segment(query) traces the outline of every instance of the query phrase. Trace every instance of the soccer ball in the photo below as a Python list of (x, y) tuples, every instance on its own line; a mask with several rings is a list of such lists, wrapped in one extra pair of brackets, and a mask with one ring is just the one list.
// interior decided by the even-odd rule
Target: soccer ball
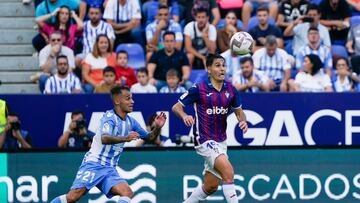
[(254, 41), (252, 37), (249, 33), (241, 31), (236, 33), (231, 37), (230, 44), (230, 48), (235, 55), (245, 55), (250, 53), (252, 49)]

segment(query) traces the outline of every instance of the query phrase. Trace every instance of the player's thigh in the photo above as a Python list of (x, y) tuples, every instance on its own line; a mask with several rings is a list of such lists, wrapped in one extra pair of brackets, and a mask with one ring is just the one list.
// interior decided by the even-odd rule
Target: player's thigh
[(125, 183), (120, 183), (112, 187), (111, 190), (112, 194), (121, 196), (125, 196), (131, 198), (133, 195), (133, 193), (131, 189), (128, 184), (124, 182)]
[(204, 189), (206, 193), (211, 194), (216, 192), (221, 182), (221, 179), (220, 179), (216, 176), (215, 175), (208, 171), (206, 171), (204, 177)]
[(234, 173), (234, 171), (232, 165), (228, 159), (228, 157), (224, 154), (220, 154), (215, 160), (214, 167), (220, 174), (224, 182), (229, 182), (233, 181)]
[(68, 203), (70, 203), (78, 201), (82, 196), (86, 194), (87, 190), (85, 187), (83, 188), (73, 189), (68, 192), (66, 196), (67, 200)]

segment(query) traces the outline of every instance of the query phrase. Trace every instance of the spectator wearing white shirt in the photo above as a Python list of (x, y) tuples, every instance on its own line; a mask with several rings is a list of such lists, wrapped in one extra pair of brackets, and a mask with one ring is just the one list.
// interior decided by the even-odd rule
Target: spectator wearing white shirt
[(56, 58), (58, 72), (56, 74), (49, 78), (46, 82), (45, 87), (44, 94), (66, 94), (77, 93), (81, 93), (81, 84), (79, 78), (76, 77), (69, 69), (69, 65), (68, 61), (67, 56), (63, 55), (61, 55)]
[(298, 54), (296, 56), (296, 69), (301, 70), (305, 55), (312, 54), (318, 55), (324, 65), (325, 71), (330, 77), (332, 75), (333, 65), (332, 55), (330, 49), (320, 43), (320, 37), (318, 28), (314, 27), (310, 27), (308, 31), (308, 43), (307, 45), (302, 47), (298, 50)]
[(333, 90), (330, 77), (325, 73), (324, 72), (322, 68), (323, 64), (320, 59), (318, 55), (312, 54), (310, 54), (305, 56), (303, 64), (303, 71), (301, 71), (295, 76), (295, 80), (289, 80), (290, 91), (297, 92), (332, 92)]
[(139, 82), (131, 86), (130, 92), (135, 93), (157, 93), (157, 88), (149, 83), (149, 80), (148, 71), (146, 68), (142, 68), (137, 71), (137, 81)]
[(140, 5), (138, 0), (108, 0), (105, 8), (104, 17), (110, 25), (111, 24), (115, 32), (116, 36), (115, 44), (115, 48), (122, 43), (127, 43), (136, 42), (142, 45), (144, 44), (142, 39), (140, 27), (141, 13)]
[(290, 78), (291, 74), (291, 66), (287, 52), (282, 49), (278, 48), (277, 41), (276, 37), (272, 35), (267, 35), (265, 43), (265, 47), (259, 49), (253, 54), (252, 58), (254, 62), (254, 68), (264, 71), (266, 75), (270, 78), (270, 83), (269, 81), (271, 91), (280, 91), (284, 92), (288, 91), (288, 87), (287, 83)]
[(215, 26), (209, 23), (208, 9), (201, 7), (194, 10), (195, 16), (195, 21), (190, 22), (186, 25), (184, 29), (185, 41), (185, 49), (191, 66), (196, 69), (204, 69), (206, 61), (206, 54), (214, 54), (216, 50), (216, 44), (217, 32)]
[(253, 61), (251, 57), (242, 57), (240, 63), (241, 69), (234, 74), (233, 77), (232, 83), (237, 90), (243, 92), (251, 92), (253, 93), (262, 91), (266, 92), (270, 91), (270, 80), (263, 71), (258, 70), (253, 68), (255, 67), (254, 66)]

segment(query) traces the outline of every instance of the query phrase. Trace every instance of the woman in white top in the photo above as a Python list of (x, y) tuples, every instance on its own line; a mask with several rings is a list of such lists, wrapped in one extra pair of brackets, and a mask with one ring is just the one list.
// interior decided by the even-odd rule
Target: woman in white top
[(336, 62), (336, 73), (333, 79), (333, 86), (335, 91), (338, 92), (349, 92), (354, 90), (354, 82), (359, 84), (360, 80), (356, 73), (350, 71), (349, 64), (346, 58), (340, 57)]
[(303, 71), (301, 71), (296, 75), (295, 80), (289, 80), (290, 91), (297, 92), (331, 92), (333, 91), (330, 77), (322, 70), (323, 64), (318, 56), (314, 54), (310, 54), (305, 56), (303, 64)]

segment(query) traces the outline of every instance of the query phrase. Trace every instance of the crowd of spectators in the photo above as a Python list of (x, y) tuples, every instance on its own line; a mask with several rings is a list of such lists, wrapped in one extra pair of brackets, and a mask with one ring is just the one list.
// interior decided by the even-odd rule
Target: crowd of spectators
[[(39, 53), (40, 72), (30, 78), (38, 83), (40, 91), (46, 94), (73, 93), (106, 93), (115, 84), (128, 85), (133, 93), (180, 93), (191, 87), (198, 75), (206, 75), (204, 64), (207, 54), (219, 53), (227, 59), (227, 79), (231, 81), (240, 92), (276, 91), (286, 92), (297, 91), (320, 92), (327, 91), (345, 92), (350, 91), (359, 91), (358, 87), (360, 68), (360, 24), (352, 23), (352, 18), (358, 14), (360, 2), (348, 0), (220, 0), (71, 0), (36, 0), (36, 21), (40, 32), (33, 38), (33, 45)], [(254, 44), (251, 56), (236, 56), (231, 51), (229, 43), (231, 36), (238, 31), (247, 31), (254, 37)], [(143, 67), (132, 67), (133, 62), (140, 59), (132, 57), (129, 53), (133, 42), (142, 46), (144, 58)], [(128, 49), (117, 49), (122, 44), (130, 44)]]

